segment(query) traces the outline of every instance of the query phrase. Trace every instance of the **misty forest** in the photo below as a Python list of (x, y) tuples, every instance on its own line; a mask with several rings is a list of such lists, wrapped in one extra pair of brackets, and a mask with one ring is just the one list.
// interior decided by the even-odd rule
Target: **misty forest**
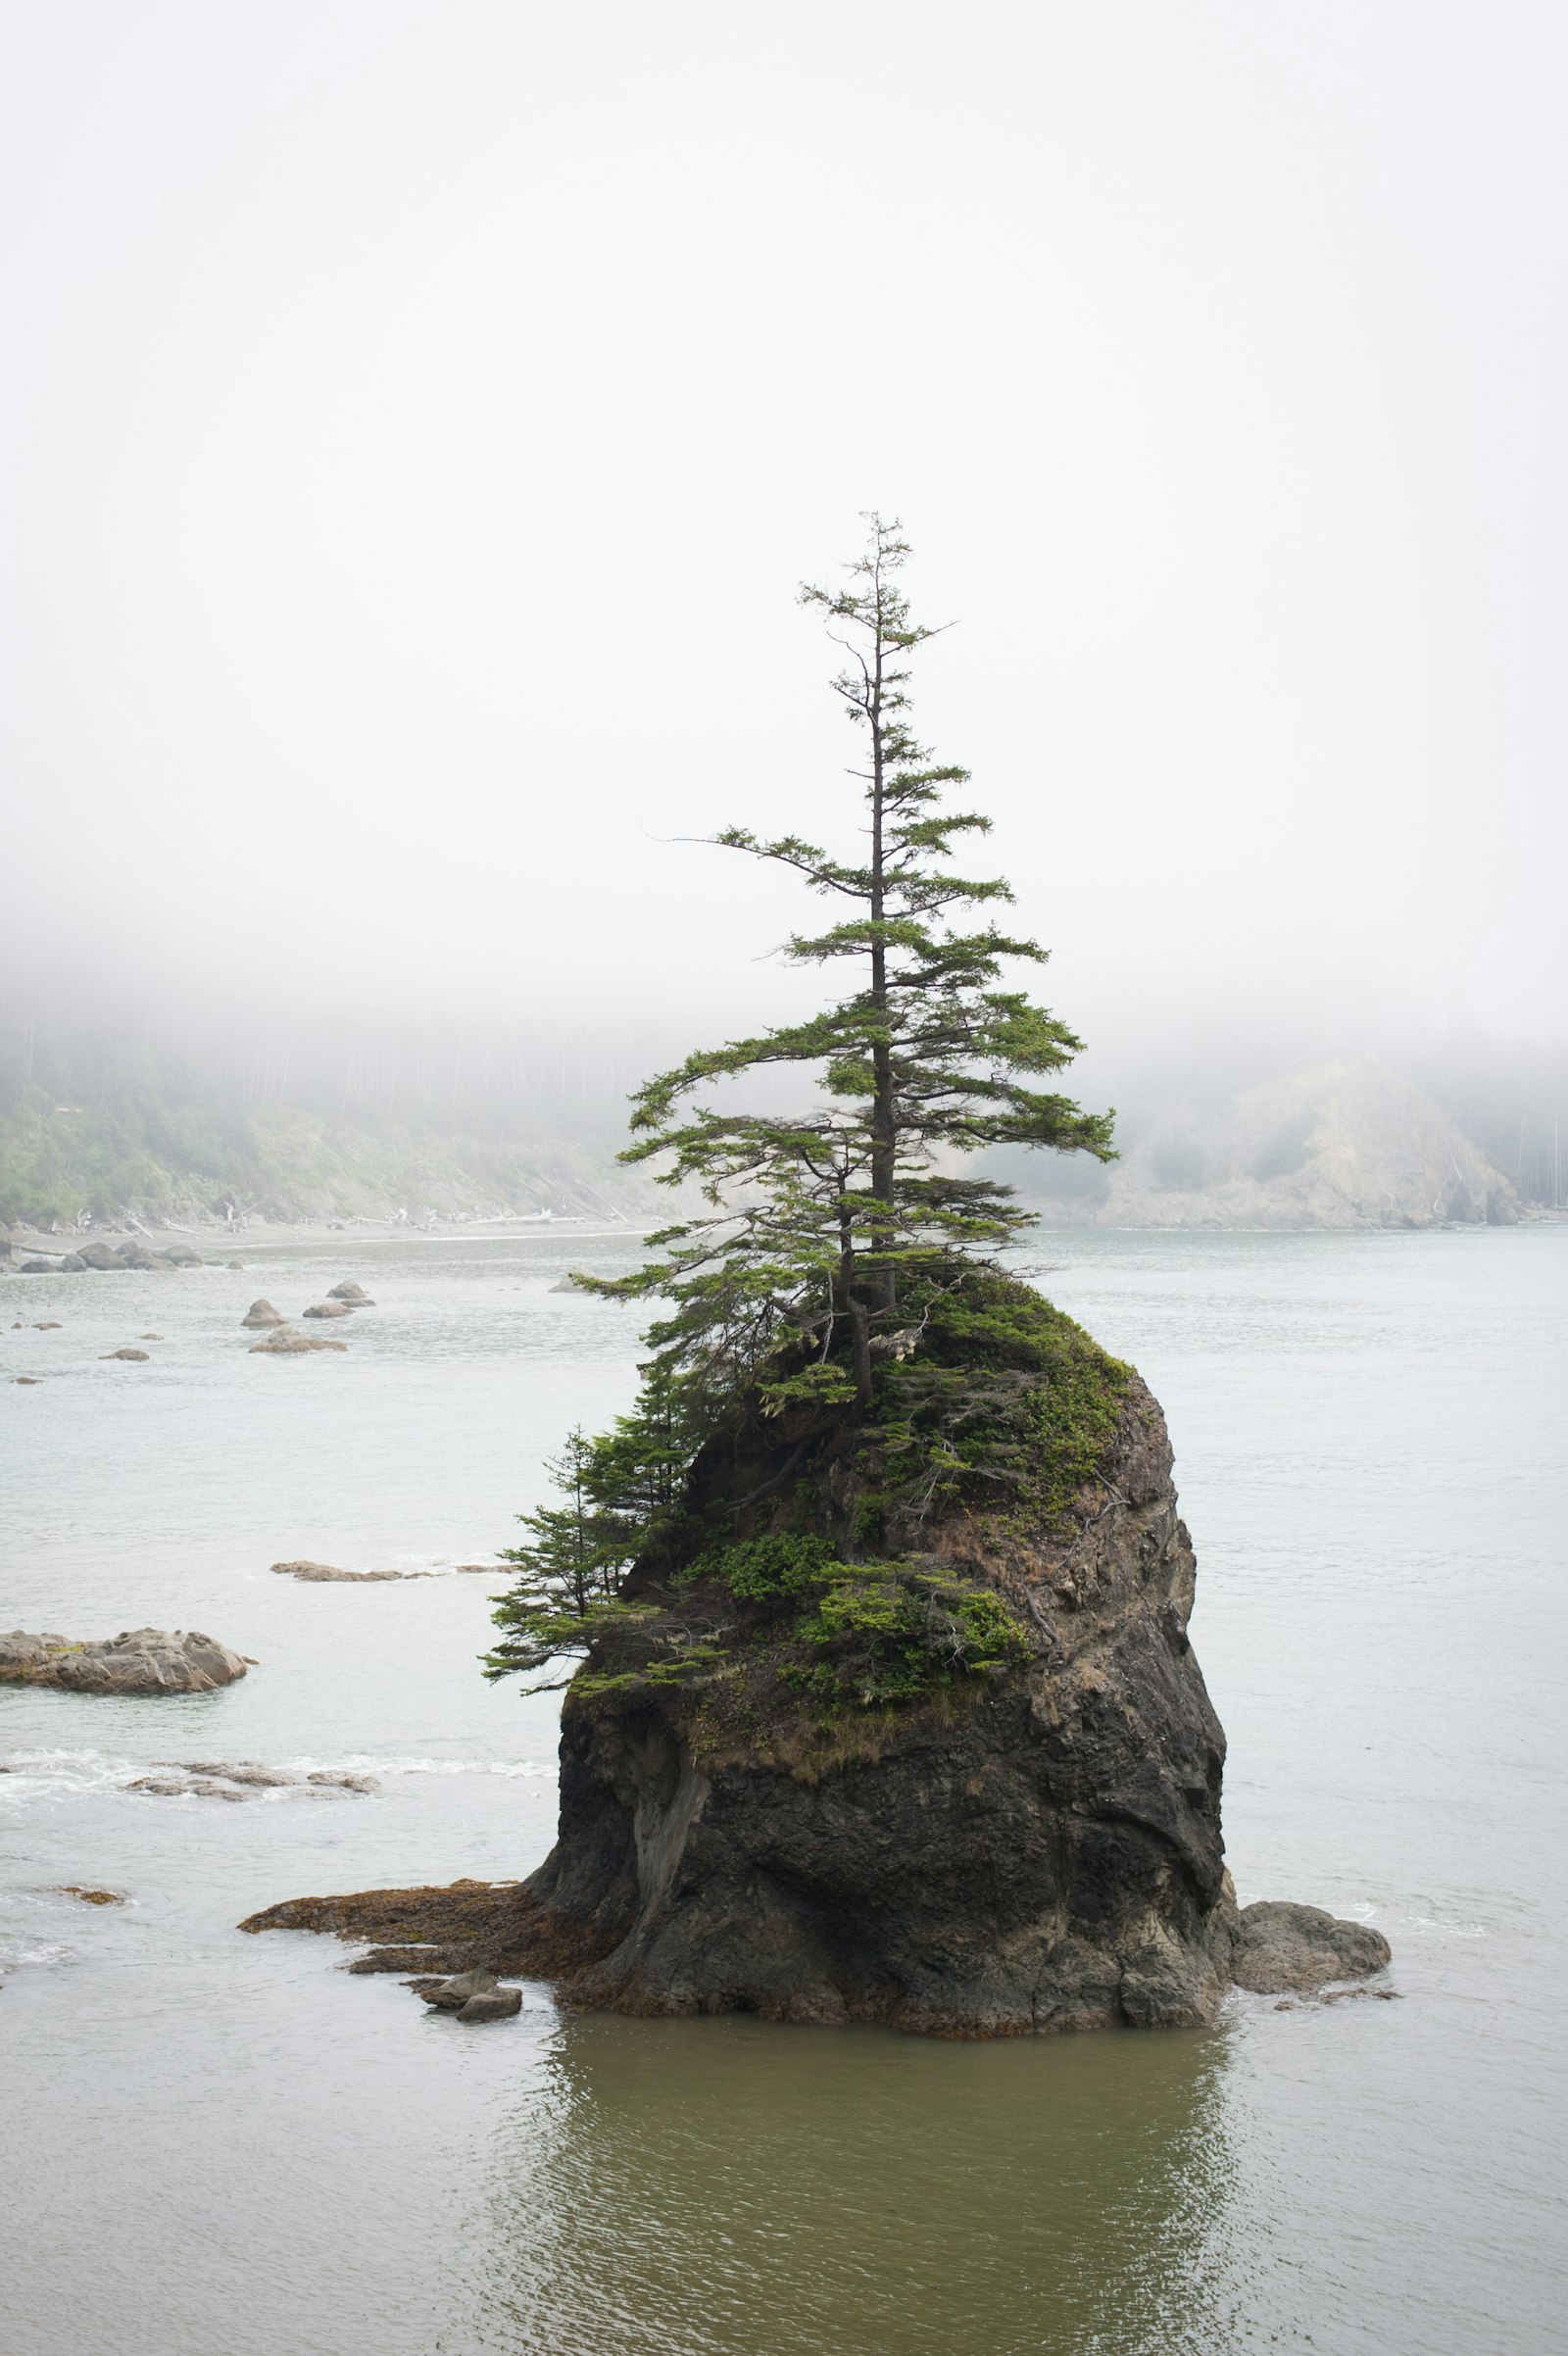
[(775, 13), (339, 1), (257, 11), (82, 5), (27, 24), (0, 100), (16, 364), (5, 384), (7, 885), (0, 957), (0, 2023), (12, 2146), (6, 2356), (1541, 2356), (1559, 2331), (1567, 1909), (1540, 1854), (1560, 1792), (1562, 1412), (1568, 1390), (1568, 1038), (1557, 967), (1560, 569), (1561, 25), (1534, 0), (1463, 25), (1392, 0), (1261, 17), (1225, 1)]

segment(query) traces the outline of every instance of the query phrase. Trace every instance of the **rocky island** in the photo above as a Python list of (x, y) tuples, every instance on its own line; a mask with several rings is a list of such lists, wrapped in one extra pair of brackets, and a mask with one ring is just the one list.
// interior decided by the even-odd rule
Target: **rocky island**
[[(1189, 1640), (1196, 1571), (1160, 1408), (1138, 1376), (1007, 1268), (1003, 1251), (1030, 1221), (1004, 1184), (959, 1173), (982, 1147), (1021, 1146), (1113, 1161), (1111, 1121), (1042, 1086), (1079, 1052), (1073, 1032), (1003, 980), (1003, 967), (1046, 954), (991, 921), (1008, 886), (956, 875), (951, 859), (988, 821), (943, 805), (963, 770), (934, 765), (908, 724), (907, 661), (924, 638), (897, 583), (907, 548), (877, 517), (845, 588), (804, 591), (851, 657), (833, 686), (865, 739), (862, 826), (848, 857), (729, 828), (721, 846), (791, 869), (835, 908), (827, 930), (789, 942), (790, 957), (856, 976), (843, 1000), (799, 1022), (689, 1057), (634, 1097), (628, 1162), (660, 1159), (663, 1182), (699, 1191), (705, 1209), (661, 1232), (633, 1275), (571, 1279), (585, 1293), (657, 1303), (637, 1406), (597, 1440), (574, 1431), (553, 1468), (563, 1502), (527, 1513), (489, 1672), (564, 1682), (559, 1841), (528, 1881), (295, 1900), (249, 1918), (244, 1929), (308, 1928), (383, 1943), (363, 1965), (548, 1976), (568, 2003), (642, 2015), (750, 2011), (800, 2024), (867, 2021), (952, 2037), (1209, 2024), (1231, 1985), (1291, 1992), (1367, 1977), (1390, 1959), (1379, 1934), (1300, 1906), (1237, 1907), (1220, 1838), (1224, 1740)], [(727, 1083), (777, 1066), (800, 1067), (801, 1104), (783, 1114), (747, 1110)]]
[[(1390, 1961), (1379, 1934), (1304, 1907), (1238, 1906), (1224, 1863), (1220, 1809), (1225, 1742), (1189, 1639), (1196, 1558), (1177, 1505), (1165, 1421), (1146, 1385), (1025, 1285), (975, 1274), (992, 1334), (979, 1364), (961, 1313), (932, 1324), (890, 1379), (870, 1443), (853, 1416), (746, 1412), (694, 1465), (677, 1543), (652, 1552), (623, 1583), (624, 1618), (602, 1636), (566, 1693), (558, 1845), (529, 1880), (291, 1901), (250, 1918), (244, 1929), (312, 1928), (392, 1946), (386, 1969), (409, 1969), (409, 1943), (425, 1941), (448, 1965), (553, 1979), (567, 2004), (644, 2014), (752, 2010), (783, 2022), (879, 2021), (906, 2030), (956, 2037), (1211, 2023), (1232, 1983), (1272, 1992), (1359, 1980)], [(942, 1511), (924, 1510), (932, 1442), (951, 1447), (962, 1430), (970, 1462)]]

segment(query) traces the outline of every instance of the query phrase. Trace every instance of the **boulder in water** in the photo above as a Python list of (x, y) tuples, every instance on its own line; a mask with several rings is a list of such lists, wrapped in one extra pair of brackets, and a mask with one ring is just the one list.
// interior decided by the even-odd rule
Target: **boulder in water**
[(342, 1301), (326, 1300), (309, 1306), (303, 1313), (309, 1319), (331, 1319), (353, 1314), (353, 1304)]
[(245, 1659), (203, 1633), (142, 1629), (121, 1633), (115, 1639), (77, 1643), (58, 1635), (30, 1635), (18, 1630), (0, 1636), (0, 1681), (50, 1686), (75, 1692), (133, 1695), (213, 1691), (246, 1675)]
[(241, 1322), (242, 1326), (252, 1328), (270, 1328), (282, 1326), (287, 1322), (271, 1303), (263, 1298), (253, 1302)]
[(346, 1281), (329, 1289), (327, 1299), (347, 1303), (352, 1306), (374, 1305), (373, 1300), (356, 1282)]
[(521, 1990), (516, 1988), (498, 1987), (472, 1994), (457, 2011), (455, 2017), (460, 2023), (476, 2024), (515, 2016), (521, 2009)]
[(112, 1359), (141, 1362), (149, 1362), (150, 1352), (140, 1349), (126, 1347), (105, 1353), (100, 1353), (102, 1359), (108, 1360)]
[(64, 1273), (85, 1272), (86, 1262), (82, 1256), (74, 1252), (69, 1252), (63, 1256), (59, 1263), (59, 1272)]
[(20, 1264), (19, 1273), (57, 1273), (58, 1264), (56, 1261), (35, 1256), (23, 1260)]
[(425, 2002), (436, 2009), (457, 2011), (477, 1995), (487, 1993), (497, 1987), (497, 1974), (484, 1969), (471, 1969), (459, 1975), (440, 1981), (421, 1991)]
[(84, 1247), (75, 1256), (79, 1258), (84, 1269), (107, 1272), (120, 1269), (122, 1264), (117, 1250), (102, 1242), (95, 1242)]
[(1231, 1977), (1239, 1987), (1259, 1994), (1309, 1993), (1335, 1982), (1363, 1979), (1387, 1967), (1392, 1959), (1388, 1941), (1369, 1926), (1337, 1918), (1311, 1906), (1283, 1901), (1261, 1901), (1240, 1910), (1230, 1963)]
[(250, 1346), (250, 1353), (298, 1354), (323, 1350), (347, 1351), (347, 1344), (326, 1338), (303, 1335), (285, 1322), (272, 1330), (263, 1339)]

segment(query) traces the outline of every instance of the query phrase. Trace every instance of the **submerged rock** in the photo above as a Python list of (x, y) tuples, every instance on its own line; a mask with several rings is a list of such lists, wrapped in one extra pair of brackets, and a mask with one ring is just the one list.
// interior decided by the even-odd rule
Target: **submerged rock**
[(289, 1771), (266, 1768), (253, 1762), (200, 1762), (166, 1764), (126, 1785), (124, 1789), (171, 1796), (191, 1795), (242, 1799), (268, 1790), (287, 1789), (313, 1799), (352, 1792), (368, 1795), (380, 1790), (376, 1779), (345, 1772), (324, 1771), (302, 1775)]
[(1238, 1911), (1222, 1849), (1220, 1800), (1225, 1742), (1189, 1640), (1196, 1559), (1177, 1506), (1165, 1422), (1144, 1383), (1025, 1288), (989, 1277), (974, 1291), (1005, 1342), (980, 1366), (962, 1321), (932, 1330), (883, 1379), (903, 1416), (959, 1414), (991, 1489), (905, 1478), (893, 1440), (833, 1409), (746, 1410), (696, 1460), (677, 1536), (649, 1549), (622, 1591), (629, 1605), (568, 1691), (562, 1718), (559, 1843), (528, 1882), (298, 1900), (250, 1918), (243, 1929), (315, 1928), (355, 1939), (451, 1942), (482, 1969), (555, 1980), (568, 2005), (648, 2015), (753, 2011), (774, 2020), (821, 2024), (860, 2020), (953, 2037), (1212, 2023), (1231, 1983), (1289, 1968), (1283, 1987), (1313, 1986), (1305, 1956), (1329, 1955), (1335, 1978), (1365, 1976), (1389, 1959), (1381, 1939), (1307, 1909)]
[(126, 1347), (105, 1353), (100, 1353), (103, 1360), (121, 1360), (138, 1362), (149, 1362), (150, 1353), (144, 1350)]
[(124, 1789), (156, 1796), (193, 1796), (214, 1797), (229, 1801), (241, 1801), (249, 1796), (248, 1791), (208, 1778), (178, 1774), (159, 1773), (133, 1779)]
[(290, 1325), (282, 1323), (261, 1340), (251, 1345), (249, 1354), (297, 1354), (325, 1350), (347, 1351), (347, 1344), (329, 1338), (303, 1335)]
[(122, 1633), (114, 1639), (76, 1643), (58, 1635), (30, 1635), (17, 1630), (0, 1636), (0, 1680), (57, 1687), (75, 1692), (135, 1695), (217, 1690), (247, 1674), (245, 1659), (202, 1633), (143, 1629)]
[(270, 1567), (274, 1574), (288, 1575), (305, 1582), (321, 1583), (379, 1583), (398, 1580), (402, 1575), (396, 1570), (351, 1571), (306, 1559), (275, 1562)]

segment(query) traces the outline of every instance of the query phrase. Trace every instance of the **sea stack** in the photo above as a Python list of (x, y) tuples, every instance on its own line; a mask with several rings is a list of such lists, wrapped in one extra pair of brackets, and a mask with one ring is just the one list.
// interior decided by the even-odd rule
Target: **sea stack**
[[(681, 1513), (628, 1577), (619, 1633), (604, 1636), (567, 1691), (562, 1723), (560, 1838), (527, 1883), (292, 1901), (245, 1927), (317, 1927), (349, 1938), (439, 1940), (483, 1969), (554, 1977), (569, 2004), (644, 2015), (752, 2011), (789, 2023), (867, 2021), (953, 2037), (1211, 2024), (1233, 1980), (1304, 1989), (1373, 1972), (1390, 1959), (1379, 1934), (1297, 1907), (1239, 1910), (1224, 1862), (1220, 1810), (1225, 1741), (1189, 1639), (1196, 1558), (1178, 1509), (1164, 1417), (1143, 1381), (1028, 1288), (993, 1274), (968, 1287), (990, 1325), (980, 1364), (961, 1317), (942, 1303), (888, 1379), (880, 1419), (805, 1405), (769, 1415), (746, 1401), (697, 1457)], [(1264, 1971), (1232, 1964), (1268, 1947)]]

